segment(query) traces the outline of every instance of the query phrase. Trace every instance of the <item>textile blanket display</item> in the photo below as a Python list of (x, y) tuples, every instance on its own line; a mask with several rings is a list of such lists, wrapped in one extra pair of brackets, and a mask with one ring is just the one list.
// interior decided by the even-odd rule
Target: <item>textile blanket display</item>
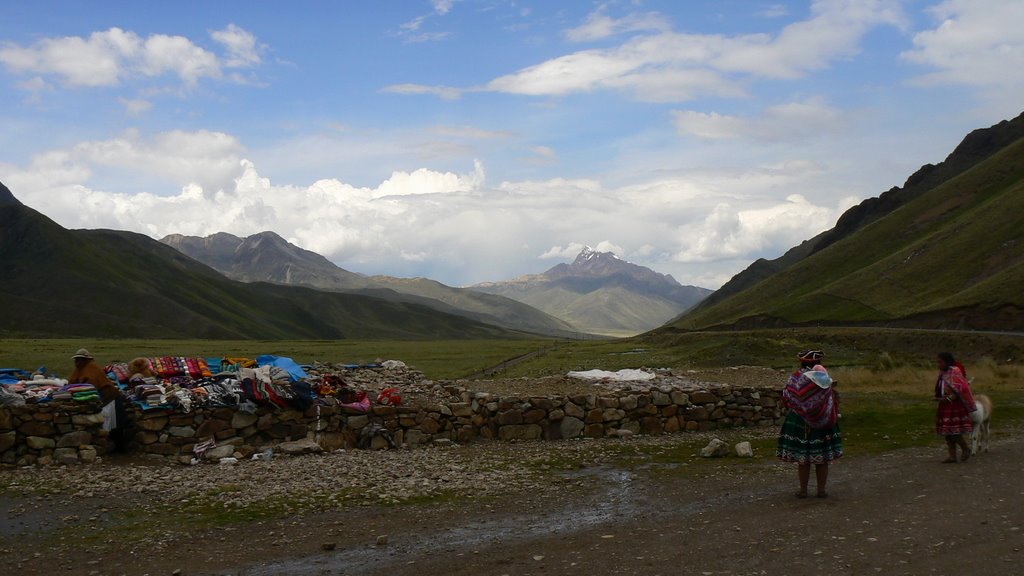
[[(392, 360), (381, 364), (321, 364), (302, 366), (287, 356), (259, 355), (254, 359), (242, 357), (215, 358), (170, 356), (137, 359), (131, 363), (116, 362), (104, 367), (108, 377), (117, 383), (126, 399), (143, 411), (158, 410), (189, 412), (199, 407), (231, 407), (247, 411), (259, 406), (304, 411), (315, 405), (340, 407), (359, 412), (369, 412), (373, 403), (365, 390), (359, 390), (347, 385), (347, 374), (359, 370), (385, 370), (406, 366), (402, 363)], [(54, 402), (99, 403), (99, 394), (92, 384), (70, 384), (40, 368), (36, 373), (18, 369), (0, 369), (0, 406)], [(377, 396), (378, 403), (393, 406), (401, 405), (400, 390), (390, 386), (384, 394)], [(148, 361), (152, 377), (134, 373), (132, 367)]]

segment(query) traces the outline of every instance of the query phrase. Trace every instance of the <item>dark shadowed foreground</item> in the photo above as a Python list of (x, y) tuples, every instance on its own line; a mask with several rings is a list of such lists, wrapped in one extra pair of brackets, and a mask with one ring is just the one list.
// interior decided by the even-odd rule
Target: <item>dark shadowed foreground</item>
[(66, 514), (82, 514), (82, 521), (105, 522), (111, 500), (39, 505), (40, 499), (6, 495), (3, 500), (4, 564), (18, 574), (169, 574), (180, 569), (182, 574), (376, 574), (424, 576), (436, 574), (821, 574), (1019, 574), (1024, 555), (1024, 435), (1003, 436), (990, 451), (965, 464), (939, 465), (943, 450), (937, 445), (850, 459), (835, 467), (830, 499), (795, 500), (792, 469), (766, 458), (747, 463), (694, 461), (677, 467), (662, 458), (632, 467), (603, 467), (598, 459), (579, 469), (552, 472), (557, 481), (532, 483), (528, 489), (508, 485), (506, 495), (466, 500), (454, 496), (421, 504), (361, 506), (214, 528), (179, 527), (169, 539), (165, 527), (155, 528), (152, 547), (136, 537), (131, 547), (111, 540), (125, 537), (113, 526), (110, 539), (61, 547), (44, 529)]

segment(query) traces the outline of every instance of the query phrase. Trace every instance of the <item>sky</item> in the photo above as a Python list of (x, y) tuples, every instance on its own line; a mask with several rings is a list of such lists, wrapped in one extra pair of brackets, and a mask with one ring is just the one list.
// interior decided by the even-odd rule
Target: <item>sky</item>
[(357, 273), (430, 277), (458, 287), (543, 271), (590, 245), (696, 285), (716, 288), (758, 258), (770, 258), (832, 226), (845, 208), (904, 182), (921, 164), (940, 162), (968, 132), (1024, 112), (1024, 0), (607, 1), (511, 0), (412, 0), (273, 3), (226, 1), (212, 2), (2, 2), (0, 14), (0, 180), (23, 202), (69, 228), (116, 228), (150, 235), (230, 233), (243, 236), (268, 229)]

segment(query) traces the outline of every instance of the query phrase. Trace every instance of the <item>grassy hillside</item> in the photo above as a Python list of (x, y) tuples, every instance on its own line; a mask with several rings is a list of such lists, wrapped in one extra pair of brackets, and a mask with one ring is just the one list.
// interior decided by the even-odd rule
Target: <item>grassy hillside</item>
[(601, 287), (587, 292), (579, 292), (568, 288), (562, 283), (555, 282), (541, 285), (511, 285), (502, 287), (503, 294), (545, 311), (567, 321), (584, 332), (619, 337), (634, 336), (640, 331), (661, 325), (666, 318), (671, 318), (679, 313), (681, 305), (658, 296), (641, 294), (620, 286)]
[(1024, 113), (1011, 120), (1005, 120), (988, 128), (973, 130), (939, 165), (927, 164), (910, 176), (902, 187), (895, 187), (876, 197), (866, 199), (843, 214), (833, 228), (791, 249), (775, 260), (758, 259), (697, 306), (695, 310), (710, 307), (740, 292), (845, 238), (945, 182), (969, 170), (1024, 136)]
[(980, 162), (816, 252), (737, 293), (697, 309), (670, 324), (668, 328), (691, 330), (711, 327), (862, 323), (960, 328), (1019, 330), (1024, 323), (1024, 258), (1024, 139), (1018, 139)]
[(504, 330), (414, 304), (390, 302), (367, 296), (318, 292), (312, 289), (235, 282), (171, 248), (142, 235), (108, 230), (68, 231), (31, 209), (12, 201), (0, 202), (0, 259), (5, 265), (5, 279), (0, 285), (0, 333), (12, 336), (74, 336), (200, 338), (498, 338), (518, 336)]
[(399, 278), (384, 276), (375, 276), (368, 278), (378, 287), (393, 291), (399, 294), (422, 298), (421, 303), (450, 313), (462, 315), (478, 321), (515, 330), (550, 336), (567, 337), (586, 330), (542, 311), (538, 308), (504, 296), (488, 294), (465, 288), (455, 288), (427, 278)]

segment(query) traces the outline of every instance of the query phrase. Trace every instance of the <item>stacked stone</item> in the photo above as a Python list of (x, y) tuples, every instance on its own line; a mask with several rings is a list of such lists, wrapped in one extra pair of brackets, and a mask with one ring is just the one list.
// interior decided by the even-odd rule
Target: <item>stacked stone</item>
[(107, 432), (102, 429), (104, 418), (99, 412), (100, 406), (95, 403), (80, 404), (42, 404), (0, 408), (0, 463), (21, 466), (56, 463), (62, 464), (87, 463), (95, 461), (97, 457), (106, 451)]
[[(684, 431), (705, 431), (721, 427), (774, 425), (780, 421), (779, 391), (775, 389), (721, 385), (680, 385), (676, 382), (641, 390), (602, 391), (588, 394), (504, 398), (486, 392), (475, 392), (453, 384), (433, 391), (433, 397), (447, 399), (400, 406), (374, 406), (367, 414), (338, 406), (315, 406), (304, 412), (262, 407), (252, 414), (229, 408), (205, 408), (186, 413), (165, 410), (135, 411), (135, 450), (151, 457), (190, 464), (196, 444), (213, 439), (217, 444), (202, 456), (214, 461), (229, 457), (246, 458), (269, 447), (293, 454), (358, 447), (385, 448), (391, 445), (385, 434), (399, 447), (441, 442), (467, 443), (479, 440), (517, 441), (592, 438), (638, 434), (654, 435)], [(53, 404), (0, 408), (0, 462), (19, 465), (90, 462), (107, 449), (107, 442), (98, 405)], [(368, 431), (384, 432), (367, 435)]]

